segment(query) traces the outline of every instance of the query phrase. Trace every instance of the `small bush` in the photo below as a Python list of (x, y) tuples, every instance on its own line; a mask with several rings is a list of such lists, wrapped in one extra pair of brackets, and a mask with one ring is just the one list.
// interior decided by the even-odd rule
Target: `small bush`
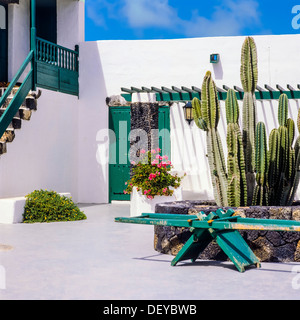
[(23, 223), (45, 222), (68, 221), (73, 221), (86, 219), (86, 215), (82, 212), (72, 200), (72, 199), (65, 196), (60, 195), (54, 191), (40, 190), (36, 190), (26, 196), (26, 202), (23, 217)]

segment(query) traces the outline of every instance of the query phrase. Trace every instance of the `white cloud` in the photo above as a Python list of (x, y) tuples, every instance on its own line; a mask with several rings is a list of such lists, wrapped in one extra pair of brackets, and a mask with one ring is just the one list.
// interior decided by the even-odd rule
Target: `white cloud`
[(106, 17), (116, 20), (126, 21), (131, 28), (138, 32), (153, 27), (172, 31), (177, 34), (190, 37), (202, 36), (240, 35), (246, 26), (260, 26), (260, 22), (259, 5), (258, 0), (221, 0), (219, 5), (214, 7), (213, 12), (210, 17), (205, 16), (201, 11), (201, 1), (195, 2), (199, 4), (199, 8), (195, 8), (191, 13), (190, 19), (182, 19), (179, 14), (178, 9), (172, 7), (168, 0), (94, 0), (87, 4), (87, 14), (89, 18), (93, 20), (96, 25), (106, 28)]
[(124, 0), (124, 6), (122, 10), (123, 13), (127, 19), (130, 26), (134, 28), (140, 28), (157, 27), (164, 28), (168, 29), (173, 28), (174, 22), (178, 21), (178, 15), (176, 9), (172, 7), (168, 4), (168, 0)]
[(86, 5), (87, 17), (93, 21), (96, 26), (100, 26), (106, 28), (107, 28), (106, 22), (106, 18), (115, 19), (119, 18), (118, 17), (118, 13), (120, 4), (119, 1), (99, 0), (91, 0), (93, 1), (88, 1)]
[(198, 9), (191, 11), (191, 19), (187, 20), (180, 18), (177, 10), (169, 4), (169, 0), (124, 0), (123, 13), (127, 19), (129, 24), (132, 28), (146, 28), (157, 27), (165, 29), (169, 29), (179, 34), (183, 34), (186, 36), (202, 36), (231, 35), (236, 35), (240, 34), (243, 28), (250, 24), (258, 25), (260, 23), (258, 9), (259, 3), (255, 0), (223, 0), (220, 6), (214, 8), (214, 12), (210, 18), (204, 17)]

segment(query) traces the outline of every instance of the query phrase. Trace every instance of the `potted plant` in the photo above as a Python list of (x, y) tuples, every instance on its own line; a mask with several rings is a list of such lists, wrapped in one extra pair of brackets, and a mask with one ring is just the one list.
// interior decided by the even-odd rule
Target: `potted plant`
[(145, 212), (155, 212), (155, 204), (163, 202), (178, 201), (182, 200), (182, 195), (180, 185), (180, 183), (183, 177), (179, 177), (178, 174), (170, 172), (173, 166), (167, 155), (161, 155), (161, 149), (157, 148), (147, 152), (144, 149), (140, 150), (141, 155), (141, 159), (138, 163), (132, 162), (133, 167), (131, 179), (125, 183), (127, 187), (124, 191), (125, 194), (131, 194), (131, 205), (130, 216), (137, 216)]

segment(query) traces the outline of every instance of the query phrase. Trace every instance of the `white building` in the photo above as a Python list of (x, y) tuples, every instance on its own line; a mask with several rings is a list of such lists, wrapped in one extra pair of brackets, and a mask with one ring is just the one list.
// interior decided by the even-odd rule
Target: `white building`
[[(1, 52), (0, 61), (2, 70), (6, 60), (8, 67), (0, 81), (11, 81), (32, 48), (31, 41), (31, 4), (36, 3), (36, 24), (37, 36), (57, 45), (37, 49), (41, 56), (36, 56), (36, 60), (65, 70), (61, 72), (57, 91), (49, 90), (41, 75), (42, 71), (38, 68), (37, 86), (42, 92), (37, 109), (28, 122), (22, 121), (22, 128), (16, 132), (16, 136), (13, 142), (7, 145), (7, 152), (0, 157), (0, 198), (23, 196), (37, 189), (50, 189), (59, 192), (70, 192), (75, 201), (85, 203), (109, 203), (110, 184), (109, 177), (109, 140), (108, 136), (109, 120), (109, 108), (106, 103), (106, 97), (122, 94), (121, 88), (162, 87), (201, 87), (206, 70), (211, 70), (218, 88), (240, 86), (240, 57), (242, 44), (245, 37), (198, 38), (174, 40), (120, 41), (106, 41), (84, 42), (84, 1), (70, 0), (30, 0), (8, 1), (0, 0), (0, 19), (1, 31), (6, 30), (8, 40), (6, 53)], [(206, 144), (205, 133), (199, 130), (193, 122), (190, 126), (184, 119), (183, 102), (170, 105), (170, 135), (171, 155), (176, 171), (188, 173), (183, 184), (184, 198), (189, 199), (207, 199), (213, 197), (206, 155)], [(295, 89), (298, 98), (300, 62), (300, 35), (280, 35), (278, 36), (254, 36), (258, 51), (259, 79), (259, 86), (263, 88), (268, 85), (278, 91), (277, 84), (290, 93), (287, 85)], [(79, 45), (79, 96), (74, 95), (74, 86), (68, 82), (69, 75), (67, 70), (73, 71), (72, 66), (60, 67), (59, 46), (75, 49), (75, 45)], [(277, 99), (265, 99), (257, 101), (258, 119), (266, 122), (267, 134), (277, 125)], [(300, 100), (291, 98), (289, 108), (289, 116), (296, 120)], [(223, 115), (219, 128), (223, 141), (225, 137), (224, 101), (220, 101)], [(220, 62), (216, 64), (210, 63), (210, 56), (213, 52), (220, 54)], [(72, 50), (67, 60), (75, 65), (74, 59)], [(47, 11), (52, 13), (44, 15), (45, 3)], [(64, 84), (71, 86), (64, 90)], [(24, 74), (29, 71), (30, 63)], [(42, 57), (43, 52), (48, 57)], [(64, 51), (63, 56), (69, 55)], [(25, 80), (24, 75), (20, 79)]]

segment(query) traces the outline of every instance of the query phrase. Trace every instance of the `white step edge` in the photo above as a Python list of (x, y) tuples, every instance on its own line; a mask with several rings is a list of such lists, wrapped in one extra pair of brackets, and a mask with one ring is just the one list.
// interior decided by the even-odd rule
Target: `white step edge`
[[(22, 223), (23, 221), (23, 216), (26, 199), (25, 197), (15, 197), (11, 198), (4, 198), (0, 199), (0, 224), (13, 224)], [(59, 193), (60, 195), (65, 196), (70, 198), (72, 194), (68, 193)]]

